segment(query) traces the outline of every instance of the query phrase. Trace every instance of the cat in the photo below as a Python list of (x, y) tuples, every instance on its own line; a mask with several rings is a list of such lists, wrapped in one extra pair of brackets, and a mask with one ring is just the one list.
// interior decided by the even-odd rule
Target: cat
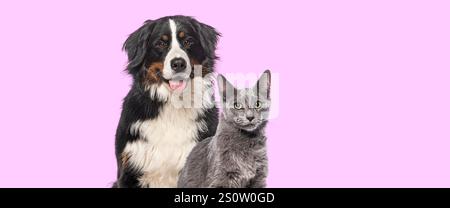
[(182, 170), (178, 181), (178, 187), (183, 188), (262, 188), (266, 187), (266, 179), (268, 171), (268, 164), (266, 150), (266, 143), (265, 128), (268, 122), (268, 117), (270, 106), (270, 85), (271, 75), (269, 70), (266, 70), (257, 81), (256, 85), (251, 88), (237, 89), (230, 83), (226, 80), (224, 76), (219, 74), (217, 78), (223, 107), (220, 116), (216, 134), (200, 142), (192, 149)]

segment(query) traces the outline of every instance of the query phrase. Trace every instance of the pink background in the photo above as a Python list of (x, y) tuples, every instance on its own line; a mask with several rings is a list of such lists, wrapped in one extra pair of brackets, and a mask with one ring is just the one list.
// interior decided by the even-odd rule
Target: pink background
[(201, 21), (216, 27), (224, 36), (220, 39), (218, 53), (221, 58), (216, 69), (220, 72), (260, 72), (268, 68), (280, 75), (280, 109), (278, 117), (272, 120), (268, 129), (269, 142), (270, 174), (268, 181), (269, 187), (450, 187), (450, 17), (448, 1), (290, 1), (222, 3), (207, 1), (83, 1), (19, 1), (0, 1), (0, 96), (0, 187), (108, 187), (115, 178), (114, 136), (119, 117), (122, 99), (128, 91), (131, 80), (123, 71), (127, 57), (120, 49), (126, 37), (146, 20), (174, 14), (192, 15)]

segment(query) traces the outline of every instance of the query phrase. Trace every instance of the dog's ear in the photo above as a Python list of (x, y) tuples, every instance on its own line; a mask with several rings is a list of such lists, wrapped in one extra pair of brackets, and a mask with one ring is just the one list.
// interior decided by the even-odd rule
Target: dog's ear
[(216, 59), (215, 51), (217, 46), (218, 37), (222, 35), (211, 26), (207, 25), (203, 23), (197, 22), (197, 31), (199, 34), (199, 39), (202, 46), (205, 52), (206, 52), (206, 56), (211, 59)]
[(148, 42), (154, 27), (154, 21), (148, 19), (141, 27), (131, 34), (129, 36), (125, 42), (123, 46), (123, 50), (127, 53), (128, 57), (128, 64), (127, 68), (128, 72), (133, 74), (137, 72), (140, 68), (143, 63), (146, 56), (147, 51), (149, 44)]

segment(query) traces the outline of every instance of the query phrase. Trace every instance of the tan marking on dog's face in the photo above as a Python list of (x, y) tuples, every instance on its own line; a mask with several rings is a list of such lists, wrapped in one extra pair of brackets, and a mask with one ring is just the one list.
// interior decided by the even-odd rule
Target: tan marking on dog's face
[(128, 163), (130, 156), (128, 153), (124, 152), (122, 152), (121, 157), (121, 162), (123, 167), (127, 167), (128, 165)]
[(169, 40), (169, 36), (165, 35), (162, 35), (161, 39), (162, 37), (162, 40), (167, 41)]
[(179, 38), (184, 38), (185, 37), (185, 33), (183, 31), (179, 33)]
[(158, 83), (161, 81), (159, 76), (158, 75), (159, 72), (160, 74), (163, 68), (163, 63), (161, 62), (153, 62), (149, 67), (147, 71), (146, 78), (146, 82), (151, 83)]
[(199, 65), (200, 64), (198, 60), (194, 59), (191, 58), (190, 61), (192, 66), (197, 65)]
[(209, 72), (210, 74), (210, 70), (208, 68), (204, 67), (202, 67), (202, 77), (205, 77)]

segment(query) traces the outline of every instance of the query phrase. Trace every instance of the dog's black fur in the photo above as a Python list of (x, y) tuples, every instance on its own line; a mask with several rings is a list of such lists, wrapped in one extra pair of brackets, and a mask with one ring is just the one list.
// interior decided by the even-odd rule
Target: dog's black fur
[[(130, 35), (124, 44), (123, 48), (127, 53), (129, 62), (126, 69), (133, 79), (132, 87), (123, 102), (122, 111), (116, 134), (116, 154), (118, 169), (117, 180), (112, 187), (139, 187), (138, 179), (144, 173), (132, 167), (123, 165), (124, 163), (122, 153), (127, 143), (142, 139), (138, 134), (133, 136), (130, 132), (130, 128), (133, 123), (139, 120), (145, 120), (158, 118), (161, 109), (164, 108), (165, 103), (150, 96), (145, 86), (159, 84), (165, 80), (161, 79), (148, 79), (148, 67), (153, 63), (163, 62), (168, 51), (157, 47), (157, 43), (163, 34), (166, 34), (169, 29), (168, 20), (170, 19), (175, 20), (180, 27), (197, 43), (185, 51), (191, 59), (203, 65), (204, 70), (211, 73), (214, 69), (214, 65), (217, 58), (215, 54), (216, 46), (219, 33), (212, 27), (199, 22), (191, 17), (181, 16), (171, 16), (169, 17), (164, 17), (154, 21), (150, 20), (146, 21), (144, 25)], [(218, 121), (217, 116), (217, 109), (214, 107), (209, 109), (204, 109), (202, 116), (197, 117), (197, 120), (206, 122), (207, 126), (207, 131), (198, 131), (198, 140), (214, 135)]]

